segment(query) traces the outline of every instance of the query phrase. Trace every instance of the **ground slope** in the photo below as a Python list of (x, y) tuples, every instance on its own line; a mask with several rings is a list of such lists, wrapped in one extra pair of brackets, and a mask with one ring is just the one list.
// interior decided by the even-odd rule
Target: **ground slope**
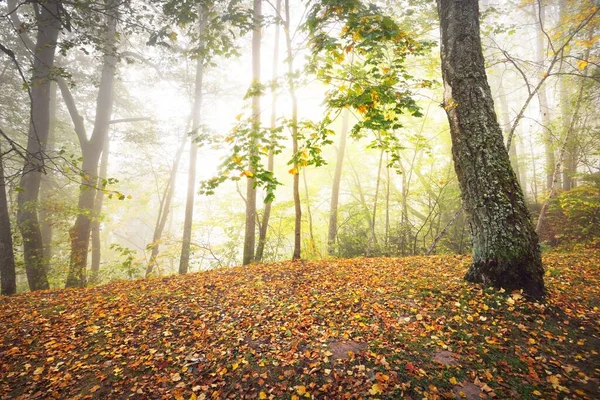
[(255, 399), (434, 398), (600, 398), (600, 311), (600, 250), (590, 250), (577, 254), (553, 254), (545, 257), (548, 304), (526, 303), (519, 293), (503, 293), (462, 282), (470, 259), (458, 256), (401, 258), (355, 259), (257, 265), (163, 278), (110, 284), (96, 288), (41, 292), (0, 299), (0, 398), (155, 398), (198, 399), (251, 398)]

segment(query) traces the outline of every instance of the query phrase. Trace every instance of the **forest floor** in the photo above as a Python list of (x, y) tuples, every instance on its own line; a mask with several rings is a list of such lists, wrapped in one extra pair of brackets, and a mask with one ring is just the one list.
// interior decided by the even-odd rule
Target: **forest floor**
[(48, 291), (0, 298), (0, 398), (123, 398), (214, 399), (237, 398), (266, 399), (333, 399), (356, 398), (405, 399), (482, 398), (511, 399), (600, 398), (600, 249), (568, 254), (549, 254), (544, 257), (549, 294), (546, 304), (526, 302), (521, 294), (485, 289), (462, 281), (470, 258), (459, 256), (339, 259), (293, 263), (287, 262), (215, 270), (179, 276), (116, 283), (87, 289)]

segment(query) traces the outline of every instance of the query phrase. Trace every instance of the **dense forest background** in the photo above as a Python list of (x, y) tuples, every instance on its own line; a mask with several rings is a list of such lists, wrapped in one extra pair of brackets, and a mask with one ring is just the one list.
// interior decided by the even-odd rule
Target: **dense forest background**
[[(69, 1), (21, 2), (9, 0), (1, 6), (0, 39), (0, 108), (1, 194), (3, 281), (10, 276), (9, 259), (14, 259), (17, 291), (93, 284), (245, 264), (303, 258), (398, 256), (471, 252), (471, 241), (452, 158), (450, 134), (446, 117), (439, 54), (439, 24), (435, 2), (414, 0), (361, 2), (239, 1)], [(600, 233), (600, 41), (600, 14), (594, 1), (480, 1), (481, 37), (488, 79), (512, 165), (537, 228), (543, 250), (597, 246)]]

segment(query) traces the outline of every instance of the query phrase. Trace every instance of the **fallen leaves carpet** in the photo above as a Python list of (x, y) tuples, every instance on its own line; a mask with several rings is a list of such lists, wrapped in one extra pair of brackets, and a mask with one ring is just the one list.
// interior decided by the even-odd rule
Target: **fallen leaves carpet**
[(203, 399), (247, 398), (252, 399), (401, 399), (487, 398), (508, 399), (600, 399), (600, 250), (589, 250), (576, 254), (548, 254), (544, 259), (549, 296), (545, 304), (527, 302), (520, 294), (482, 288), (462, 281), (470, 258), (459, 256), (339, 259), (325, 261), (287, 262), (215, 270), (180, 276), (114, 283), (93, 288), (47, 291), (0, 298), (0, 399), (66, 398)]

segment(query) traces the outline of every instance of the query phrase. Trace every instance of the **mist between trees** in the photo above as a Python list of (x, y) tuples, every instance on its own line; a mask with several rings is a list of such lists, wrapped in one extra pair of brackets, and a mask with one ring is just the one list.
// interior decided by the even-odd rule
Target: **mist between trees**
[(0, 261), (3, 293), (88, 285), (261, 262), (285, 260), (474, 253), (467, 280), (522, 290), (538, 299), (544, 296), (540, 250), (561, 249), (597, 242), (600, 235), (599, 12), (594, 1), (469, 1), (462, 9), (449, 1), (251, 1), (116, 0), (71, 2), (56, 0), (21, 2), (9, 0), (1, 5), (0, 57)]

